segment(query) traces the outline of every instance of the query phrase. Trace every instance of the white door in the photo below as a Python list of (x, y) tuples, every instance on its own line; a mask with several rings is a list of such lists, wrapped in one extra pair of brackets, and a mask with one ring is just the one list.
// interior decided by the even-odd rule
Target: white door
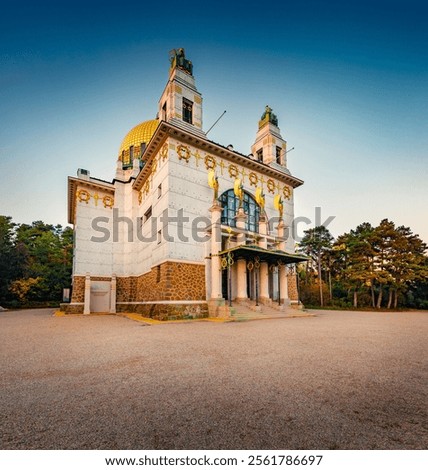
[(92, 281), (91, 284), (90, 312), (99, 312), (108, 313), (110, 310), (110, 281)]

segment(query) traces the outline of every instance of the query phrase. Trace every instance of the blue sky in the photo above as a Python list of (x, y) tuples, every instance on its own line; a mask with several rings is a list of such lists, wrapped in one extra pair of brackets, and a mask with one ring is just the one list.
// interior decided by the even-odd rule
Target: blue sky
[(113, 177), (118, 148), (126, 132), (138, 122), (156, 117), (157, 103), (168, 77), (168, 50), (182, 46), (193, 63), (197, 86), (204, 96), (204, 129), (208, 129), (224, 110), (228, 111), (208, 137), (225, 145), (232, 143), (239, 152), (249, 153), (264, 106), (268, 103), (277, 115), (283, 136), (294, 149), (288, 156), (291, 172), (306, 181), (295, 193), (295, 215), (314, 219), (314, 207), (322, 207), (322, 215), (337, 217), (329, 227), (335, 237), (365, 221), (377, 224), (384, 217), (410, 227), (428, 243), (428, 154), (428, 29), (424, 23), (428, 12), (423, 1), (281, 1), (251, 6), (248, 2), (151, 2), (125, 2), (1, 2), (0, 38), (0, 214), (12, 216), (16, 222), (44, 221), (66, 225), (66, 178), (80, 167), (89, 169), (92, 175), (109, 180)]

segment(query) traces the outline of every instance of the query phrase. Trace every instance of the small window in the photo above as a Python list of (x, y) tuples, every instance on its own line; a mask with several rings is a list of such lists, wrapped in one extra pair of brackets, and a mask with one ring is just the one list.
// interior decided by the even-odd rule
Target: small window
[(159, 184), (158, 188), (157, 189), (157, 194), (158, 200), (162, 195), (162, 184)]
[(183, 104), (182, 102), (183, 112), (183, 121), (188, 123), (191, 124), (193, 123), (193, 115), (192, 117), (193, 111), (193, 103), (189, 100), (185, 98), (183, 98)]
[(256, 152), (257, 160), (260, 162), (264, 161), (263, 160), (263, 149), (261, 149)]
[(166, 121), (167, 119), (167, 106), (166, 102), (165, 102), (162, 107), (162, 120)]
[(130, 161), (132, 162), (134, 158), (134, 146), (130, 146)]
[(276, 163), (280, 164), (282, 163), (281, 158), (282, 151), (281, 147), (276, 147)]
[(142, 142), (140, 146), (140, 156), (142, 156), (146, 148), (146, 143), (144, 142)]
[(162, 230), (159, 230), (157, 234), (157, 244), (160, 244), (162, 240)]
[(146, 222), (151, 218), (152, 214), (152, 206), (150, 206), (147, 210), (144, 215), (144, 222)]

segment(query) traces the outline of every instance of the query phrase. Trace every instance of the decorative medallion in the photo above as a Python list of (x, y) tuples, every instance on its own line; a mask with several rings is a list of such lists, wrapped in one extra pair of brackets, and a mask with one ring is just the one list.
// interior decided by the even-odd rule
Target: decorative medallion
[(168, 144), (169, 143), (165, 142), (160, 151), (160, 155), (163, 161), (168, 157)]
[(256, 173), (252, 172), (250, 172), (249, 175), (249, 181), (251, 186), (255, 186), (256, 187), (258, 183), (258, 177)]
[(288, 186), (284, 186), (283, 189), (283, 194), (284, 198), (289, 200), (291, 197), (291, 190)]
[(233, 164), (230, 164), (228, 168), (230, 178), (236, 178), (238, 175), (239, 171), (237, 166)]
[(80, 202), (84, 202), (87, 204), (91, 197), (89, 192), (83, 189), (82, 189), (77, 192), (77, 198), (78, 198)]
[(216, 159), (213, 157), (209, 155), (206, 155), (205, 158), (205, 165), (207, 170), (211, 169), (215, 169), (217, 164)]
[(274, 180), (270, 179), (268, 179), (267, 182), (267, 186), (269, 193), (275, 194), (275, 184)]
[(105, 195), (102, 200), (104, 205), (104, 208), (108, 208), (107, 207), (111, 209), (113, 207), (114, 203), (114, 198), (108, 195)]
[(185, 160), (187, 164), (191, 156), (191, 153), (188, 147), (181, 144), (177, 146), (177, 153), (180, 161), (181, 160)]

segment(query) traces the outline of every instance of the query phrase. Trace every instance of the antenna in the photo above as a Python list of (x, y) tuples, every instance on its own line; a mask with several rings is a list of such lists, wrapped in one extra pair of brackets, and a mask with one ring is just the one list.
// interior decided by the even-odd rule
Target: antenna
[(218, 122), (224, 115), (226, 113), (226, 109), (220, 116), (208, 130), (206, 133), (206, 136), (211, 130)]
[(292, 148), (286, 151), (285, 154), (289, 153), (290, 152), (296, 148), (294, 147), (292, 147)]

